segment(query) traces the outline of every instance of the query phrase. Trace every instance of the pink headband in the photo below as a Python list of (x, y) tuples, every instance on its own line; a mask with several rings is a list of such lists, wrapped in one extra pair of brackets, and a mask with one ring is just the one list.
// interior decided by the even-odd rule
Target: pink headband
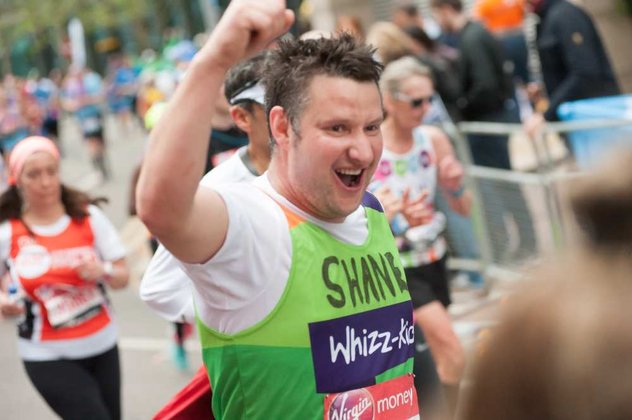
[(10, 153), (9, 162), (9, 185), (15, 185), (24, 165), (25, 161), (33, 154), (37, 152), (45, 152), (49, 153), (58, 161), (60, 157), (59, 152), (55, 144), (47, 138), (40, 136), (32, 136), (26, 138), (18, 143), (12, 150)]

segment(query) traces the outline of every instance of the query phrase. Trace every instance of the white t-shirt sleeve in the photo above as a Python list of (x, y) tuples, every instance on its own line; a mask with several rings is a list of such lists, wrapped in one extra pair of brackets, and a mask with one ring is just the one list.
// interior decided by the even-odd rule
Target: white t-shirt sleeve
[(146, 269), (140, 285), (140, 297), (153, 310), (162, 317), (172, 322), (179, 321), (193, 322), (195, 318), (191, 282), (179, 264), (177, 260), (164, 246), (160, 245)]
[(126, 257), (126, 250), (122, 242), (116, 229), (102, 211), (96, 206), (90, 205), (88, 209), (90, 217), (90, 224), (94, 235), (95, 247), (101, 259), (105, 261), (113, 261)]
[(252, 326), (265, 318), (276, 306), (286, 286), (291, 262), (291, 241), (286, 217), (280, 207), (265, 193), (250, 183), (218, 185), (214, 188), (222, 197), (228, 209), (229, 223), (226, 239), (217, 254), (204, 264), (189, 264), (181, 263), (194, 285), (194, 298), (198, 314), (207, 326), (224, 333), (233, 334)]

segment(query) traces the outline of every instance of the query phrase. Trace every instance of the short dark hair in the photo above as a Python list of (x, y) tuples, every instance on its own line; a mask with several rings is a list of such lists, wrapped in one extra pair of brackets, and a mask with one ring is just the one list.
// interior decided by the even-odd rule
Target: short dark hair
[(463, 9), (463, 4), (461, 0), (431, 0), (431, 7), (442, 7), (446, 6), (451, 8), (460, 13)]
[[(230, 103), (231, 99), (243, 91), (253, 86), (257, 83), (261, 81), (264, 71), (265, 61), (270, 52), (266, 50), (246, 60), (241, 61), (233, 66), (227, 73), (224, 83), (224, 93), (226, 100)], [(247, 102), (239, 104), (252, 113), (252, 103)]]
[(297, 123), (308, 99), (307, 91), (313, 78), (319, 75), (348, 78), (358, 82), (374, 82), (377, 88), (383, 67), (374, 57), (375, 50), (359, 41), (350, 34), (343, 32), (331, 38), (326, 38), (299, 40), (280, 40), (277, 49), (271, 52), (266, 64), (263, 82), (266, 87), (265, 105), (267, 117), (274, 106), (281, 106), (285, 111), (294, 131), (299, 133)]

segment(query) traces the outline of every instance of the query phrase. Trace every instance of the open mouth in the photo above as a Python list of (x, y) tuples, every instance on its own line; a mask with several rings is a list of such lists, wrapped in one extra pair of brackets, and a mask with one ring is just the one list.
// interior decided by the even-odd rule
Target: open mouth
[(343, 169), (335, 171), (337, 175), (343, 184), (348, 187), (353, 187), (357, 186), (360, 182), (362, 178), (363, 170), (361, 169)]

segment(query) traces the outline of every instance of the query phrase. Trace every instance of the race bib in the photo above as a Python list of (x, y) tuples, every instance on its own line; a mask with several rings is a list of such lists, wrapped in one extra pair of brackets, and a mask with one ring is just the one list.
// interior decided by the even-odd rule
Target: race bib
[(388, 381), (364, 388), (333, 394), (326, 395), (324, 402), (324, 420), (397, 420), (420, 419), (417, 396), (412, 373)]
[(53, 328), (61, 328), (74, 326), (94, 317), (101, 312), (105, 299), (103, 295), (96, 285), (92, 285), (84, 287), (62, 286), (44, 286), (36, 291), (36, 295), (41, 299), (46, 309), (49, 322)]

